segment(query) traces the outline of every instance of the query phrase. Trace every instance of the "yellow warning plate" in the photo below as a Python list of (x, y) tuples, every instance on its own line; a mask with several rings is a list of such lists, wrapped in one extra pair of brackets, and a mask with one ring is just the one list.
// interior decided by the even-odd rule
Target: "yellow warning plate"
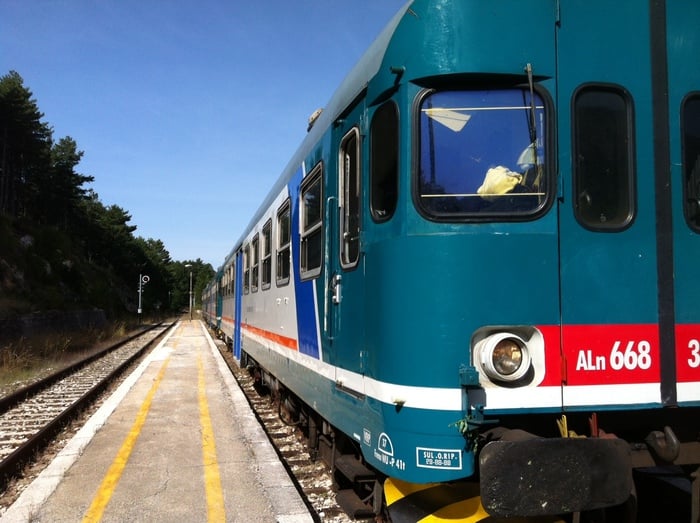
[(498, 523), (502, 521), (509, 523), (553, 523), (560, 522), (560, 518), (509, 518), (505, 520), (494, 518), (487, 513), (481, 504), (479, 484), (474, 482), (441, 483), (435, 484), (416, 484), (389, 478), (384, 482), (384, 493), (389, 513), (393, 523)]

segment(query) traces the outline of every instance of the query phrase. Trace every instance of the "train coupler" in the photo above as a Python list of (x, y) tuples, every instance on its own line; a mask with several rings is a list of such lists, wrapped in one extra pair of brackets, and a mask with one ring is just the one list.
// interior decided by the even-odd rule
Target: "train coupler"
[(644, 441), (655, 456), (664, 462), (669, 463), (673, 463), (678, 457), (680, 453), (680, 443), (678, 438), (670, 427), (666, 425), (663, 432), (659, 431), (653, 431), (648, 434)]

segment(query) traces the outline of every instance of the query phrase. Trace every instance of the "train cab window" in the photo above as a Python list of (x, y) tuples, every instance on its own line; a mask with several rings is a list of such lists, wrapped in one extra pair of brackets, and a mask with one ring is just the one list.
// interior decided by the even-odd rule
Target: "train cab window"
[(383, 222), (391, 219), (397, 207), (399, 176), (398, 170), (399, 162), (398, 158), (399, 150), (399, 119), (397, 107), (393, 100), (385, 103), (376, 110), (372, 119), (370, 130), (370, 204), (371, 214), (375, 222)]
[(419, 149), (414, 197), (420, 211), (429, 218), (442, 221), (520, 219), (532, 216), (542, 210), (548, 201), (549, 185), (545, 162), (546, 125), (545, 104), (539, 93), (528, 88), (429, 92), (421, 98), (418, 117)]
[(359, 131), (356, 127), (346, 135), (341, 142), (339, 163), (340, 167), (340, 185), (341, 189), (340, 198), (340, 230), (341, 264), (345, 269), (355, 266), (359, 260), (360, 216), (360, 144)]
[(323, 252), (323, 199), (322, 176), (322, 167), (320, 163), (304, 180), (301, 187), (300, 202), (300, 272), (302, 279), (317, 277), (321, 271)]
[(244, 294), (248, 294), (250, 291), (250, 247), (247, 243), (244, 248), (243, 254), (244, 274)]
[(277, 253), (276, 276), (276, 282), (279, 287), (288, 284), (290, 279), (291, 255), (291, 229), (290, 202), (288, 199), (281, 207), (277, 214)]
[(259, 237), (257, 234), (252, 238), (250, 254), (251, 258), (251, 292), (258, 292), (259, 276)]
[(263, 290), (270, 288), (271, 284), (271, 262), (272, 258), (271, 247), (272, 225), (271, 220), (268, 220), (263, 227), (262, 234), (262, 255), (261, 262), (262, 266), (261, 285)]
[(684, 100), (682, 111), (683, 166), (684, 180), (684, 211), (687, 223), (696, 231), (700, 232), (700, 94), (694, 94)]
[(592, 230), (611, 231), (622, 230), (631, 224), (635, 210), (633, 115), (631, 99), (623, 89), (610, 86), (581, 87), (573, 96), (573, 182), (575, 215), (580, 224)]

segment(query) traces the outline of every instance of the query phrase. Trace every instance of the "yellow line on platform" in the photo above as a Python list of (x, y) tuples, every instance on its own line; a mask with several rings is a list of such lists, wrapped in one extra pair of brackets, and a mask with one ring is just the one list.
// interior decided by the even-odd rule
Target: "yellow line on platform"
[(106, 474), (89, 508), (82, 521), (86, 523), (100, 522), (104, 511), (114, 492), (144, 424), (151, 406), (153, 398), (163, 378), (170, 359), (169, 355), (162, 366), (137, 415), (136, 419), (122, 445), (115, 459)]
[(200, 423), (202, 430), (202, 444), (204, 471), (207, 505), (208, 522), (225, 522), (225, 508), (224, 504), (213, 429), (206, 395), (204, 370), (201, 353), (198, 356), (198, 394), (200, 413)]

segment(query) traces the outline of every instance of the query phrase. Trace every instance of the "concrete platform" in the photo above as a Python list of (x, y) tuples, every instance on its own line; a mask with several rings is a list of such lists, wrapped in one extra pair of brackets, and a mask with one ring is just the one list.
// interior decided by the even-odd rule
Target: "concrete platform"
[(196, 320), (179, 322), (159, 345), (96, 413), (50, 465), (0, 518), (1, 522), (203, 522), (207, 521), (303, 523), (312, 522), (313, 518), (296, 490), (203, 324)]

